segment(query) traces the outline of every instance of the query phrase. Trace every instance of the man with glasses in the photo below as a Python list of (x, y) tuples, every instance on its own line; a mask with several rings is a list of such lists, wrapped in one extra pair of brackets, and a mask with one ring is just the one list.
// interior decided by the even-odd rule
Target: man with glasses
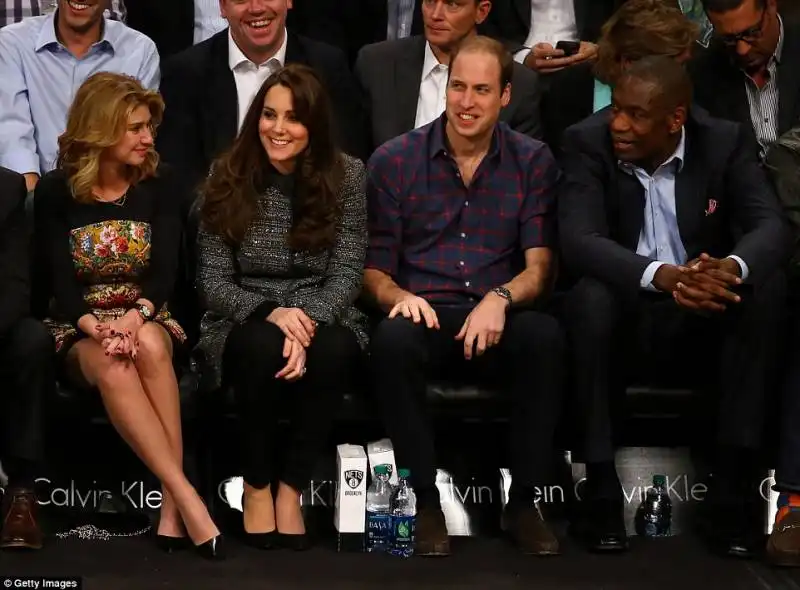
[(775, 0), (704, 0), (704, 6), (716, 39), (708, 51), (699, 56), (692, 67), (697, 102), (709, 110), (715, 116), (751, 124), (763, 157), (777, 138), (795, 125), (800, 117), (800, 62), (800, 29), (781, 18)]

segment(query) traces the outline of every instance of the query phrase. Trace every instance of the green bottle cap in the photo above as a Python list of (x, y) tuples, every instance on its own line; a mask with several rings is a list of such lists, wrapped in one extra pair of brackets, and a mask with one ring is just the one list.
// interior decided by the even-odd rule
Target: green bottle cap
[(389, 471), (389, 465), (385, 464), (380, 464), (375, 467), (375, 471), (376, 475), (388, 475)]
[(408, 469), (403, 468), (398, 470), (398, 476), (401, 478), (406, 478), (410, 477), (410, 470)]
[(653, 476), (653, 485), (656, 486), (664, 486), (666, 483), (666, 476), (664, 475), (659, 474)]

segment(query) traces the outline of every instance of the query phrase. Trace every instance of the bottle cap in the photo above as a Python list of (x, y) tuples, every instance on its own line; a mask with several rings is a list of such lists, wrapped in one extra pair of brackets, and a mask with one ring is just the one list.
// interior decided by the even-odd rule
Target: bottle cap
[(375, 467), (375, 474), (378, 475), (388, 475), (389, 471), (389, 465), (385, 464), (380, 464)]
[(664, 486), (666, 483), (666, 476), (664, 475), (658, 474), (653, 476), (653, 482), (654, 486)]
[(401, 478), (406, 478), (410, 477), (410, 471), (409, 469), (401, 468), (402, 469), (398, 469), (398, 476)]

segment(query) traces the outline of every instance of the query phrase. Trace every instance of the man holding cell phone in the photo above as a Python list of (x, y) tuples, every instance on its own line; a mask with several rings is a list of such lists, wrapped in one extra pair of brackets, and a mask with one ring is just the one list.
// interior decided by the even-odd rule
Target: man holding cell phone
[(542, 74), (547, 74), (595, 59), (597, 52), (596, 40), (604, 23), (625, 0), (494, 0), (489, 18), (481, 29), (481, 33), (503, 40), (514, 55), (515, 60)]

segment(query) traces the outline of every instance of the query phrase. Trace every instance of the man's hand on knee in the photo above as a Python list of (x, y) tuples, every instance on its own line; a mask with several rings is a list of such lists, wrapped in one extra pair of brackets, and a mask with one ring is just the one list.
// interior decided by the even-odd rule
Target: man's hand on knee
[(396, 303), (389, 313), (387, 318), (392, 319), (400, 315), (418, 324), (423, 320), (428, 328), (438, 330), (440, 326), (436, 313), (428, 302), (424, 298), (409, 294)]

